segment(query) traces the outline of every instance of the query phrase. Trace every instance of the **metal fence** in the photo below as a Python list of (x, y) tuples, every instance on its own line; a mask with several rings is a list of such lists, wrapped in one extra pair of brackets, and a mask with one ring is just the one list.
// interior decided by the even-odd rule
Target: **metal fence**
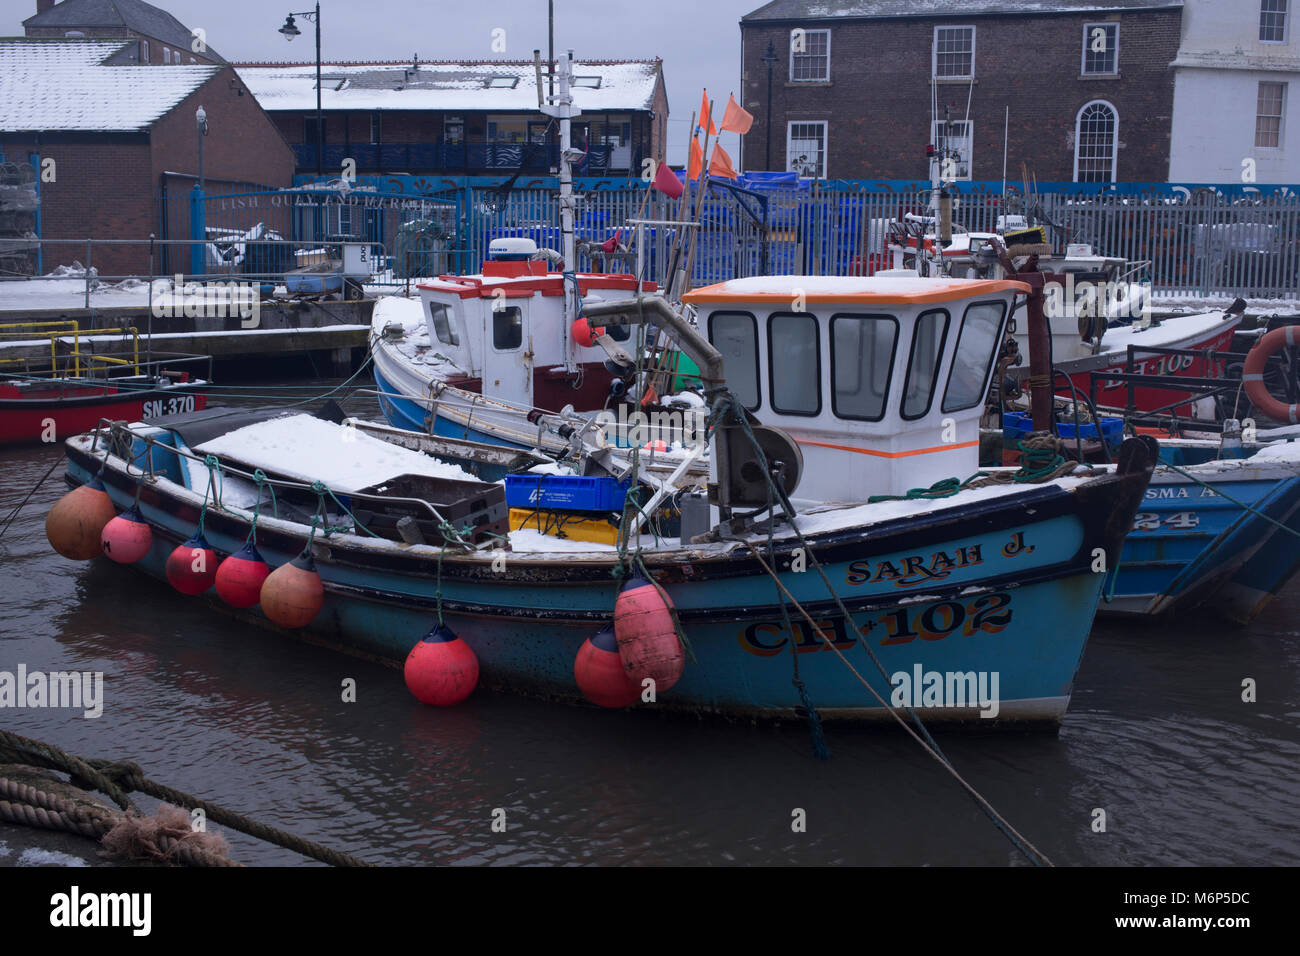
[[(527, 235), (543, 248), (560, 249), (559, 204), (554, 182), (389, 178), (342, 186), (252, 190), (232, 184), (215, 196), (172, 195), (155, 259), (138, 243), (131, 254), (96, 252), (101, 275), (242, 274), (249, 278), (271, 276), (311, 260), (323, 245), (351, 238), (376, 247), (371, 282), (379, 285), (450, 272), (477, 271), (494, 237)], [(1256, 299), (1300, 298), (1300, 197), (1287, 188), (1256, 195), (1158, 186), (1145, 191), (1045, 190), (1030, 198), (963, 183), (954, 203), (957, 226), (972, 231), (994, 231), (1005, 214), (1025, 214), (1047, 226), (1049, 239), (1061, 253), (1069, 243), (1089, 243), (1097, 254), (1144, 262), (1154, 296), (1238, 296)], [(905, 214), (926, 214), (931, 196), (924, 184), (820, 182), (711, 182), (702, 209), (688, 208), (634, 179), (585, 179), (577, 181), (578, 270), (633, 271), (635, 255), (601, 250), (601, 244), (619, 234), (625, 245), (630, 239), (629, 219), (700, 220), (692, 277), (694, 286), (762, 274), (864, 275), (886, 265), (887, 225)], [(672, 227), (649, 228), (642, 253), (646, 279), (663, 281), (669, 247), (679, 237)], [(70, 247), (46, 248), (46, 269), (72, 255), (86, 259)]]

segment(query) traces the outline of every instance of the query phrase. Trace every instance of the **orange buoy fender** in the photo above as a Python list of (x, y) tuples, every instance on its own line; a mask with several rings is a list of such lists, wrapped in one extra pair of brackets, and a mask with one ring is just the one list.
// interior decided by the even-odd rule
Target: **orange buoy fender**
[(620, 656), (626, 672), (638, 685), (647, 677), (653, 678), (657, 692), (669, 690), (680, 678), (684, 668), (683, 650), (675, 629), (672, 604), (655, 585), (643, 577), (636, 576), (626, 582), (616, 602), (614, 624)]
[(613, 625), (607, 625), (596, 634), (584, 642), (575, 657), (574, 668), (575, 680), (584, 697), (593, 704), (608, 708), (624, 708), (636, 702), (641, 692), (641, 685), (629, 677), (623, 665)]
[(196, 533), (193, 537), (173, 550), (166, 563), (166, 578), (178, 592), (191, 596), (204, 593), (213, 586), (218, 566), (218, 557), (201, 533)]
[(596, 336), (605, 334), (604, 327), (593, 328), (587, 318), (579, 316), (571, 326), (571, 334), (576, 343), (584, 347), (593, 347), (596, 343)]
[(1242, 379), (1248, 396), (1257, 409), (1270, 418), (1292, 424), (1300, 423), (1300, 406), (1280, 402), (1268, 392), (1264, 380), (1264, 372), (1269, 358), (1283, 347), (1300, 345), (1300, 327), (1289, 325), (1271, 331), (1258, 341), (1248, 354), (1243, 367)]
[(96, 476), (85, 484), (68, 492), (51, 509), (46, 518), (45, 526), (47, 539), (57, 553), (74, 560), (90, 560), (103, 552), (102, 532), (117, 513), (100, 479)]
[(438, 624), (409, 652), (404, 664), (404, 678), (409, 691), (425, 705), (442, 707), (453, 706), (465, 700), (475, 689), (479, 676), (479, 664), (473, 649), (447, 626)]
[(242, 549), (223, 560), (217, 570), (215, 581), (217, 593), (225, 603), (236, 608), (247, 609), (259, 603), (262, 586), (272, 571), (253, 543), (249, 542)]
[(101, 535), (102, 552), (113, 561), (123, 564), (132, 564), (141, 560), (149, 553), (152, 543), (152, 530), (144, 520), (136, 506), (108, 521)]
[(322, 581), (310, 555), (300, 555), (292, 561), (274, 570), (267, 576), (260, 589), (260, 601), (263, 613), (275, 623), (287, 628), (299, 628), (307, 626), (315, 619), (323, 605), (324, 593)]

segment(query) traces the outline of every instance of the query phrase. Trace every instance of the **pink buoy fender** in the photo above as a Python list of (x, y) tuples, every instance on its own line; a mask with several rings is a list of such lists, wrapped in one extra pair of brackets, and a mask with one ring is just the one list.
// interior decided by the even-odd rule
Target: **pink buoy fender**
[(614, 625), (620, 655), (626, 672), (638, 685), (647, 677), (654, 679), (656, 692), (663, 692), (675, 685), (682, 675), (684, 667), (684, 652), (676, 631), (672, 602), (651, 582), (638, 574), (626, 582), (618, 597), (615, 608)]
[(225, 603), (235, 608), (248, 609), (259, 603), (262, 586), (272, 571), (253, 543), (249, 542), (242, 549), (223, 560), (218, 568), (215, 580), (215, 586), (218, 594)]
[(143, 559), (150, 551), (153, 538), (151, 529), (135, 506), (115, 517), (105, 525), (101, 537), (102, 550), (105, 556), (118, 563), (125, 564), (133, 564)]

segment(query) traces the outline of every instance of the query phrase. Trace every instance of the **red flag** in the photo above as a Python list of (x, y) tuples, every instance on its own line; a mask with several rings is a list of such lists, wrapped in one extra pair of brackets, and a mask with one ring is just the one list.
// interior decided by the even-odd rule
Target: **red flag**
[(616, 231), (615, 235), (604, 241), (601, 245), (603, 251), (607, 254), (611, 254), (617, 251), (621, 237), (621, 228)]
[(733, 96), (729, 94), (729, 100), (721, 124), (721, 131), (732, 131), (743, 135), (748, 133), (754, 120), (753, 115), (737, 104)]
[(739, 177), (732, 166), (730, 157), (719, 144), (715, 144), (709, 168), (709, 174), (713, 177), (735, 180)]
[(699, 127), (710, 135), (717, 135), (718, 131), (712, 119), (711, 112), (711, 107), (707, 95), (707, 90), (702, 94), (702, 102), (699, 114)]
[(692, 136), (689, 158), (688, 169), (688, 178), (693, 181), (699, 179), (703, 170), (704, 160), (703, 151), (697, 136)]
[(652, 184), (655, 188), (674, 199), (680, 198), (684, 190), (684, 186), (667, 163), (662, 162), (658, 164), (658, 168)]

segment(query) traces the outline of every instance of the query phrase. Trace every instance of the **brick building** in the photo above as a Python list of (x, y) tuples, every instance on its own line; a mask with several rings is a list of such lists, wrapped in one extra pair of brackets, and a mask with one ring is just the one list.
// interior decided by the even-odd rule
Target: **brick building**
[[(417, 58), (401, 62), (324, 64), (322, 78), (322, 111), (324, 118), (324, 175), (338, 177), (345, 159), (354, 159), (357, 174), (476, 175), (518, 170), (546, 175), (558, 165), (559, 130), (537, 107), (536, 69), (531, 61), (422, 61)], [(575, 169), (579, 175), (640, 175), (644, 158), (664, 159), (668, 103), (659, 59), (639, 61), (575, 61), (573, 99), (584, 114), (573, 121), (572, 143), (587, 154)], [(316, 73), (315, 62), (299, 64), (239, 64), (239, 74), (294, 148), (300, 173), (317, 172)]]
[(225, 61), (207, 44), (204, 32), (191, 30), (166, 11), (138, 0), (36, 0), (36, 13), (23, 21), (26, 36), (36, 38), (110, 38), (131, 40), (114, 55), (114, 63), (173, 65), (221, 64)]
[(1001, 180), (1005, 137), (1008, 177), (1017, 179), (1023, 162), (1039, 181), (1166, 181), (1169, 169), (1174, 76), (1171, 66), (1179, 50), (1182, 0), (1068, 0), (1048, 5), (1035, 0), (848, 0), (830, 6), (815, 0), (775, 0), (741, 18), (744, 105), (756, 118), (743, 143), (742, 163), (745, 170), (801, 170), (804, 175), (858, 179), (927, 179), (926, 145), (937, 143), (949, 147), (951, 179)]
[[(115, 57), (134, 41), (12, 38), (0, 42), (0, 155), (11, 161), (30, 162), (40, 171), (40, 232), (42, 239), (108, 239), (189, 238), (175, 216), (164, 215), (162, 191), (169, 187), (181, 209), (198, 169), (197, 109), (204, 108), (209, 132), (204, 139), (204, 164), (210, 192), (221, 192), (223, 184), (290, 185), (293, 173), (293, 153), (286, 142), (229, 65), (180, 65), (166, 69), (142, 65), (114, 65)], [(149, 265), (147, 245), (97, 249), (92, 262), (102, 275), (143, 274)], [(85, 247), (51, 244), (44, 249), (41, 270), (85, 258)]]

